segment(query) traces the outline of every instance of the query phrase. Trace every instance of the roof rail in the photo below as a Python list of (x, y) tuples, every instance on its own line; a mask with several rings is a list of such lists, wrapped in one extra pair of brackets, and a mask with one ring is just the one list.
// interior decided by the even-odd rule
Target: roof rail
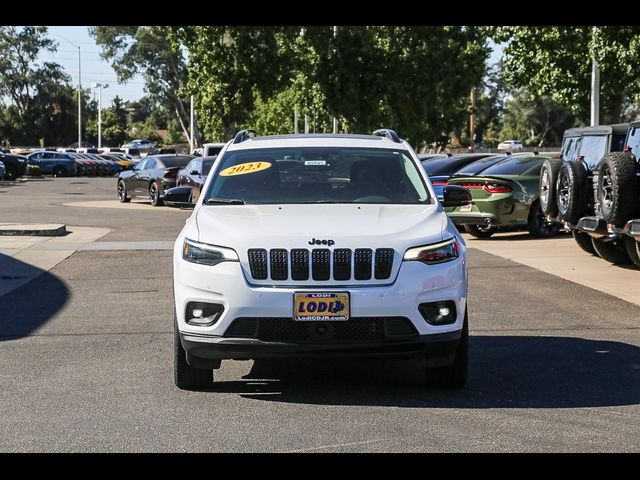
[(372, 135), (377, 136), (385, 137), (391, 140), (396, 143), (402, 143), (401, 139), (399, 137), (395, 131), (390, 129), (378, 129), (373, 132)]
[(233, 142), (235, 144), (240, 143), (250, 138), (257, 136), (257, 133), (253, 130), (240, 130), (236, 135)]

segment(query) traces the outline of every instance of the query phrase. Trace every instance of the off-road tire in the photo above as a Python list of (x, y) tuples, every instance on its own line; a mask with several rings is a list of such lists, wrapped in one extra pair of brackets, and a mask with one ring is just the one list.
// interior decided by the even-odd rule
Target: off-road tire
[(587, 204), (587, 177), (585, 168), (580, 162), (563, 162), (559, 172), (556, 184), (556, 202), (559, 218), (573, 225), (581, 218), (586, 210)]
[(624, 239), (621, 239), (605, 242), (600, 239), (592, 238), (593, 247), (599, 257), (615, 265), (628, 265), (632, 263), (632, 261), (624, 245)]
[(461, 337), (458, 344), (454, 361), (449, 365), (442, 367), (427, 367), (425, 370), (425, 384), (427, 388), (448, 389), (462, 389), (466, 383), (468, 375), (468, 345), (469, 341), (468, 326), (468, 315), (466, 310), (464, 320)]
[(559, 172), (562, 165), (562, 160), (557, 158), (545, 159), (540, 174), (540, 203), (543, 213), (554, 217), (557, 216), (558, 212), (556, 196), (556, 185)]
[(630, 218), (634, 217), (638, 210), (640, 194), (636, 177), (636, 169), (634, 157), (629, 152), (612, 152), (605, 156), (599, 170), (597, 188), (596, 193), (602, 218), (609, 224), (620, 225), (624, 223)]
[(579, 230), (572, 229), (572, 235), (575, 241), (582, 250), (592, 255), (596, 256), (598, 255), (595, 250), (593, 246), (592, 237), (586, 233)]

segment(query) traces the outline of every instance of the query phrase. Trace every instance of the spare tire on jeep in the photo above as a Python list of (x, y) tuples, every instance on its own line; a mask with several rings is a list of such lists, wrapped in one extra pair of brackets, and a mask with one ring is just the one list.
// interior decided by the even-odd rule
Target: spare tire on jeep
[(563, 162), (559, 172), (556, 184), (556, 201), (558, 210), (558, 214), (561, 220), (574, 224), (583, 216), (587, 206), (587, 177), (585, 168), (580, 162)]
[(603, 219), (608, 223), (616, 225), (622, 224), (634, 216), (640, 203), (634, 156), (627, 152), (612, 152), (605, 156), (600, 167), (596, 192), (599, 208)]
[(545, 160), (541, 168), (540, 175), (540, 191), (539, 195), (540, 201), (540, 206), (544, 214), (553, 216), (555, 217), (558, 213), (556, 197), (557, 197), (557, 192), (555, 188), (559, 172), (562, 165), (562, 160), (558, 158), (550, 158)]

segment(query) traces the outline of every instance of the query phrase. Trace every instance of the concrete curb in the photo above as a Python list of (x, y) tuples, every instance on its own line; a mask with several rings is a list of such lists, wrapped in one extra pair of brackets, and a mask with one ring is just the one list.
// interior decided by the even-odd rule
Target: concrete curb
[(0, 236), (63, 236), (68, 234), (65, 224), (40, 224), (38, 225), (0, 224)]

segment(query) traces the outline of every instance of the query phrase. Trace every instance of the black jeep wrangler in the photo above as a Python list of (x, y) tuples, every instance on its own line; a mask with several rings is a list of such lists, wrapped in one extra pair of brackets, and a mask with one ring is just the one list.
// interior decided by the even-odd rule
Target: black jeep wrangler
[(633, 262), (640, 267), (640, 191), (640, 122), (630, 123), (624, 142), (622, 151), (612, 152), (604, 157), (593, 179), (592, 201), (593, 207), (591, 215), (580, 218), (574, 228), (591, 236), (597, 251), (601, 257), (615, 264), (629, 264)]
[(599, 203), (592, 193), (597, 186), (600, 171), (607, 160), (617, 155), (624, 154), (625, 140), (630, 129), (630, 123), (568, 129), (564, 134), (560, 158), (545, 160), (541, 170), (540, 193), (541, 207), (549, 220), (554, 220), (564, 224), (566, 229), (570, 230), (577, 243), (583, 250), (606, 259), (618, 256), (622, 251), (626, 257), (624, 242), (607, 237), (594, 236), (580, 228), (579, 221), (586, 216), (595, 216)]

